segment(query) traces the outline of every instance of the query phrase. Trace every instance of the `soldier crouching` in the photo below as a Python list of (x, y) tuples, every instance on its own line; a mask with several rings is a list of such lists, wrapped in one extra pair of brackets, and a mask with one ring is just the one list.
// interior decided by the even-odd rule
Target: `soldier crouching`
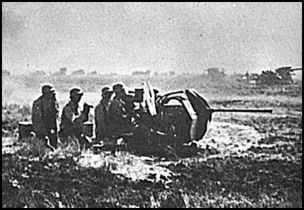
[(59, 135), (62, 140), (66, 143), (67, 143), (68, 136), (69, 137), (76, 138), (79, 142), (82, 147), (88, 144), (88, 143), (82, 131), (84, 122), (88, 121), (88, 117), (91, 106), (85, 103), (84, 106), (83, 111), (81, 111), (78, 104), (81, 99), (83, 95), (83, 93), (80, 88), (74, 88), (70, 90), (70, 99), (71, 99), (64, 107), (62, 112), (60, 128)]

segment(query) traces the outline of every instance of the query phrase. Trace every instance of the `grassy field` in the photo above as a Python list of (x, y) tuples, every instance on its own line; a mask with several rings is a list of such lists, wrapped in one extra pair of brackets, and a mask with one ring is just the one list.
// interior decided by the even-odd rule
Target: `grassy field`
[[(214, 114), (213, 118), (214, 122), (225, 122), (220, 131), (227, 134), (226, 138), (239, 139), (241, 130), (228, 130), (237, 125), (247, 126), (262, 135), (257, 144), (242, 152), (221, 156), (211, 152), (207, 150), (196, 151), (186, 157), (179, 157), (167, 155), (160, 157), (149, 157), (153, 159), (148, 161), (132, 151), (118, 152), (114, 155), (105, 153), (96, 156), (81, 150), (74, 145), (62, 146), (55, 153), (46, 148), (38, 139), (23, 139), (18, 142), (21, 149), (12, 154), (2, 152), (2, 207), (166, 207), (302, 207), (302, 82), (287, 86), (267, 87), (255, 87), (239, 82), (232, 76), (218, 82), (199, 75), (170, 76), (155, 76), (148, 79), (162, 93), (172, 90), (187, 88), (193, 88), (206, 97), (212, 107), (265, 108), (273, 108), (273, 114)], [(18, 121), (30, 119), (32, 101), (40, 95), (41, 83), (53, 83), (57, 91), (57, 97), (61, 107), (68, 101), (68, 90), (74, 86), (80, 86), (87, 96), (83, 101), (94, 104), (98, 103), (101, 87), (122, 81), (129, 88), (141, 87), (144, 77), (116, 76), (99, 76), (97, 77), (45, 77), (13, 76), (2, 81), (2, 138), (15, 138), (18, 131)], [(97, 163), (104, 162), (98, 167), (83, 167), (78, 162), (85, 157), (90, 157), (91, 162)], [(150, 172), (151, 177), (142, 176), (144, 170), (158, 170), (159, 174)], [(161, 171), (170, 171), (171, 175), (166, 176)], [(213, 130), (215, 143), (219, 137)], [(133, 170), (142, 167), (141, 171)], [(140, 176), (144, 178), (133, 179)], [(118, 164), (123, 160), (123, 164)]]

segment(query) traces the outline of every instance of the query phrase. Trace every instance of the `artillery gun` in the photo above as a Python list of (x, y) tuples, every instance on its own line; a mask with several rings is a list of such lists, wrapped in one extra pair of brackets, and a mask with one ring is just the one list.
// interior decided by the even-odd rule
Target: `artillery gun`
[[(125, 104), (132, 104), (129, 115), (131, 130), (112, 137), (117, 140), (123, 138), (128, 145), (149, 147), (158, 146), (157, 149), (166, 146), (172, 146), (175, 148), (182, 148), (185, 144), (200, 140), (205, 136), (214, 113), (223, 112), (241, 112), (272, 113), (272, 109), (219, 109), (211, 107), (201, 95), (193, 89), (187, 89), (170, 92), (162, 95), (151, 86), (149, 82), (145, 82), (143, 88), (139, 88), (134, 91), (130, 91), (126, 98), (129, 102)], [(31, 136), (32, 124), (21, 122), (19, 124), (19, 138), (27, 137)], [(89, 137), (93, 137), (93, 124), (89, 122), (84, 127), (84, 134)]]
[(156, 92), (152, 88), (148, 81), (143, 89), (144, 97), (139, 109), (134, 109), (133, 115), (131, 118), (135, 125), (137, 124), (138, 132), (126, 137), (127, 141), (142, 145), (144, 140), (145, 142), (151, 145), (168, 145), (176, 147), (182, 146), (195, 140), (202, 140), (207, 131), (208, 126), (212, 119), (212, 114), (218, 112), (244, 112), (267, 113), (272, 113), (272, 109), (220, 109), (212, 108), (202, 96), (192, 89), (188, 89), (171, 92), (163, 95), (155, 94)]

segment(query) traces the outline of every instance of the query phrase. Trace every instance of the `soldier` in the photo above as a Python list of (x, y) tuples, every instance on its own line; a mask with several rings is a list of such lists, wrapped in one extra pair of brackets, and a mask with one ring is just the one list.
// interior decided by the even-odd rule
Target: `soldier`
[(78, 104), (81, 99), (83, 95), (83, 93), (80, 88), (74, 88), (70, 90), (70, 98), (71, 100), (67, 103), (63, 109), (61, 118), (60, 131), (59, 133), (61, 138), (66, 138), (70, 136), (72, 137), (76, 137), (79, 141), (81, 145), (83, 145), (87, 143), (84, 136), (82, 132), (83, 127), (83, 123), (88, 120), (88, 116), (91, 106), (85, 103), (84, 106), (83, 111), (81, 112)]
[(102, 98), (98, 105), (95, 108), (95, 131), (96, 139), (97, 141), (104, 140), (109, 137), (108, 118), (109, 109), (110, 105), (110, 100), (113, 92), (112, 90), (111, 92), (109, 87), (104, 87), (102, 90)]
[(109, 110), (109, 122), (111, 133), (114, 137), (118, 137), (121, 134), (129, 131), (130, 129), (130, 122), (126, 107), (126, 102), (123, 100), (126, 98), (126, 94), (122, 84), (117, 84), (113, 86), (113, 92), (115, 93), (115, 97), (111, 103)]
[(57, 121), (59, 110), (59, 106), (56, 99), (55, 95), (55, 91), (52, 85), (44, 85), (42, 88), (42, 95), (38, 99), (33, 102), (32, 113), (33, 131), (34, 129), (35, 135), (39, 138), (45, 139), (47, 140), (47, 144), (52, 146), (53, 147), (57, 148)]

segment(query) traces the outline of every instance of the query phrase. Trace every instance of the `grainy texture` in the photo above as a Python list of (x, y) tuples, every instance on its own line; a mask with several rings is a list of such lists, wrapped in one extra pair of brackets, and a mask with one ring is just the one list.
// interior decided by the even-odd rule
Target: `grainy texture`
[[(53, 154), (38, 141), (25, 139), (20, 142), (22, 148), (13, 154), (2, 154), (2, 207), (175, 207), (302, 207), (302, 120), (301, 83), (294, 84), (286, 87), (261, 87), (251, 88), (234, 80), (223, 80), (221, 87), (205, 79), (197, 80), (195, 76), (158, 78), (162, 83), (155, 79), (162, 88), (167, 88), (163, 84), (167, 86), (174, 86), (176, 81), (182, 80), (186, 84), (190, 84), (201, 92), (210, 94), (210, 104), (215, 107), (253, 107), (262, 108), (266, 106), (275, 109), (273, 114), (215, 114), (212, 122), (223, 122), (222, 133), (230, 129), (229, 124), (249, 126), (264, 137), (258, 139), (258, 144), (241, 153), (233, 153), (228, 156), (215, 156), (217, 149), (208, 153), (204, 150), (195, 150), (172, 151), (161, 148), (148, 148), (143, 145), (140, 149), (123, 153), (116, 153), (116, 159), (109, 154), (103, 155), (105, 164), (100, 164), (100, 168), (81, 167), (79, 161), (85, 153), (80, 151), (75, 144), (62, 148)], [(2, 107), (3, 122), (2, 131), (3, 136), (12, 137), (17, 131), (16, 122), (30, 117), (30, 109), (29, 105), (20, 106), (21, 102), (14, 104), (7, 104)], [(125, 155), (125, 164), (132, 171), (132, 176), (137, 176), (131, 166), (147, 162), (153, 168), (162, 167), (172, 172), (172, 176), (156, 178), (152, 176), (136, 181), (118, 170), (125, 170), (116, 162)], [(153, 161), (142, 162), (130, 157), (133, 155), (142, 154), (154, 156)], [(63, 84), (69, 85), (71, 81), (67, 77)], [(97, 78), (83, 78), (83, 81), (89, 81)], [(216, 143), (217, 137), (215, 132), (214, 140)], [(234, 94), (230, 97), (226, 97), (230, 93)], [(235, 135), (240, 135), (236, 129)], [(252, 95), (248, 96), (248, 90)], [(142, 176), (141, 172), (138, 177)]]

